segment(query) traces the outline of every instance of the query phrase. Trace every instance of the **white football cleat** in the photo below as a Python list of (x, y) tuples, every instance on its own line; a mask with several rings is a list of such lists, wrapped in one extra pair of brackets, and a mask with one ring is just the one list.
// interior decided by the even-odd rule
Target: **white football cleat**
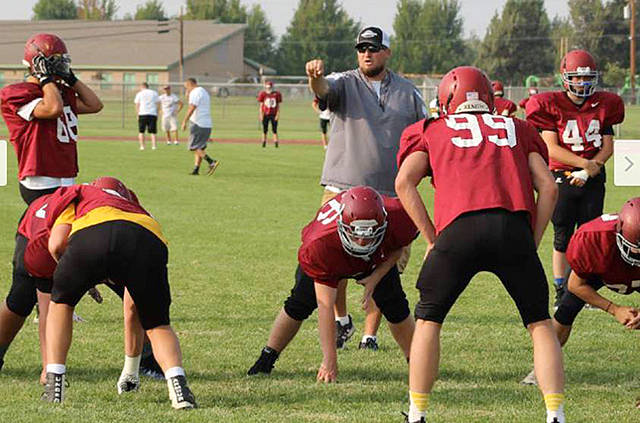
[(520, 383), (524, 385), (531, 385), (536, 386), (538, 385), (534, 370), (532, 370)]
[(117, 386), (118, 394), (121, 394), (125, 392), (137, 392), (140, 386), (140, 381), (138, 376), (129, 374), (122, 373), (118, 381)]

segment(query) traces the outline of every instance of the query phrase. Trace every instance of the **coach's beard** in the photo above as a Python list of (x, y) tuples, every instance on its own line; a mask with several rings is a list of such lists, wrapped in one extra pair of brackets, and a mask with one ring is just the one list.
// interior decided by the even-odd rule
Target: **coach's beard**
[(383, 65), (379, 65), (381, 66), (372, 69), (366, 70), (361, 68), (361, 70), (366, 77), (371, 78), (375, 77), (379, 75), (385, 70), (385, 66)]

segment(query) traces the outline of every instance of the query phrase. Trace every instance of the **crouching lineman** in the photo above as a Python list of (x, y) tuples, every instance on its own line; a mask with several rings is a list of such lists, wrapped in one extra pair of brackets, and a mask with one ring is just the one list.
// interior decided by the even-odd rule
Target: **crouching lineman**
[[(571, 271), (568, 282), (569, 291), (563, 295), (555, 314), (553, 324), (560, 343), (563, 347), (569, 339), (574, 321), (586, 303), (603, 310), (615, 317), (622, 324), (631, 329), (638, 329), (640, 325), (640, 312), (637, 308), (621, 306), (602, 297), (597, 291), (603, 286), (621, 294), (630, 294), (635, 291), (640, 291), (640, 196), (627, 201), (617, 215), (605, 214), (581, 226), (572, 237), (569, 243), (566, 255)], [(527, 384), (537, 384), (535, 377), (531, 372), (521, 383)]]
[[(522, 320), (533, 341), (535, 366), (547, 409), (547, 423), (564, 423), (563, 401), (564, 379), (561, 349), (552, 327), (548, 312), (548, 290), (543, 269), (536, 251), (552, 213), (558, 190), (546, 165), (547, 151), (544, 143), (533, 126), (519, 119), (490, 114), (494, 108), (491, 84), (483, 72), (473, 67), (458, 67), (446, 74), (439, 85), (438, 96), (442, 116), (436, 120), (416, 123), (404, 130), (398, 155), (399, 172), (396, 181), (396, 190), (402, 203), (427, 242), (428, 253), (417, 282), (421, 297), (414, 312), (417, 320), (410, 355), (410, 403), (409, 422), (424, 422), (430, 393), (435, 382), (439, 364), (441, 327), (449, 311), (472, 278), (481, 271), (493, 272), (499, 278), (516, 304)], [(435, 228), (416, 187), (427, 176), (431, 176), (435, 191), (434, 215)], [(538, 192), (537, 202), (534, 198), (534, 190)]]
[(414, 324), (396, 266), (402, 248), (410, 244), (417, 236), (417, 230), (397, 199), (381, 196), (371, 187), (359, 186), (340, 193), (321, 207), (316, 216), (302, 231), (302, 245), (298, 252), (299, 265), (296, 271), (295, 284), (274, 323), (267, 343), (254, 365), (249, 370), (247, 374), (270, 373), (279, 355), (295, 336), (302, 324), (317, 307), (320, 342), (322, 347), (323, 359), (317, 374), (317, 380), (328, 383), (336, 381), (338, 373), (334, 316), (334, 308), (338, 283), (341, 279), (354, 278), (364, 287), (363, 309), (373, 300), (389, 323), (392, 334), (408, 359)]
[(47, 344), (46, 384), (43, 399), (52, 402), (63, 402), (65, 397), (66, 360), (71, 341), (72, 329), (72, 314), (75, 306), (87, 290), (102, 281), (108, 280), (124, 286), (125, 344), (134, 345), (137, 355), (127, 357), (118, 386), (119, 391), (136, 387), (136, 377), (145, 330), (151, 342), (155, 356), (166, 378), (173, 407), (177, 409), (196, 407), (195, 399), (188, 386), (183, 368), (179, 342), (170, 324), (169, 309), (171, 300), (167, 274), (168, 249), (159, 224), (136, 201), (135, 195), (125, 199), (116, 192), (88, 185), (76, 185), (60, 189), (53, 194), (44, 212), (47, 227), (51, 228), (48, 246), (49, 252), (58, 263), (54, 273), (46, 330)]

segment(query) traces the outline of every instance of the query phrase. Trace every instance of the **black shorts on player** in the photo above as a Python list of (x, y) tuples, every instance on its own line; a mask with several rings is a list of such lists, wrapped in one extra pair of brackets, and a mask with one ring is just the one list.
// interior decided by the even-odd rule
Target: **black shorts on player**
[[(585, 305), (585, 301), (584, 301), (568, 290), (566, 290), (561, 298), (557, 309), (554, 315), (555, 320), (562, 325), (567, 326), (572, 326), (577, 316)], [(593, 279), (586, 282), (596, 291), (603, 287), (604, 285), (600, 279)]]
[(168, 251), (166, 245), (154, 234), (140, 225), (127, 221), (109, 221), (82, 229), (72, 235), (54, 274), (51, 301), (75, 306), (87, 290), (96, 284), (108, 279), (119, 285), (124, 285), (131, 295), (136, 306), (142, 326), (146, 330), (170, 323), (169, 311), (171, 300), (167, 274)]
[(271, 123), (272, 133), (277, 134), (278, 121), (275, 119), (275, 115), (264, 115), (262, 121), (263, 133), (267, 135), (269, 124), (270, 121)]
[(22, 198), (25, 203), (29, 205), (34, 201), (40, 197), (46, 195), (51, 194), (56, 191), (60, 187), (56, 187), (38, 190), (30, 189), (24, 186), (23, 184), (19, 183), (19, 191)]
[(149, 134), (156, 134), (157, 130), (157, 116), (153, 115), (140, 115), (138, 118), (139, 133), (144, 133), (146, 129)]
[(330, 121), (331, 120), (325, 119), (319, 119), (320, 121), (320, 127), (322, 134), (326, 134), (327, 133), (328, 125)]
[(548, 288), (543, 268), (537, 254), (528, 215), (524, 212), (510, 212), (500, 208), (467, 213), (457, 218), (439, 234), (421, 270), (417, 284), (420, 294), (420, 299), (416, 307), (415, 315), (417, 319), (443, 323), (447, 314), (474, 275), (482, 271), (494, 273), (501, 281), (516, 305), (525, 326), (549, 318), (548, 309)]
[[(380, 281), (373, 292), (372, 297), (378, 307), (389, 323), (396, 324), (402, 322), (409, 316), (410, 312), (406, 296), (402, 288), (399, 273), (395, 265)], [(297, 321), (302, 321), (309, 317), (317, 307), (317, 303), (314, 284), (314, 280), (303, 272), (299, 265), (296, 271), (295, 280), (295, 284), (284, 304), (284, 309), (288, 316)]]
[(14, 252), (13, 263), (12, 284), (5, 301), (8, 309), (19, 316), (26, 317), (31, 313), (37, 301), (36, 289), (41, 292), (50, 294), (51, 290), (52, 281), (48, 279), (37, 278), (30, 275), (24, 265), (24, 254), (28, 242), (27, 238), (18, 233), (16, 236), (16, 243)]
[(601, 173), (592, 178), (589, 178), (583, 187), (574, 186), (569, 184), (570, 179), (565, 176), (564, 171), (552, 171), (559, 189), (558, 199), (551, 219), (554, 230), (554, 250), (561, 252), (566, 252), (569, 241), (575, 230), (579, 226), (602, 215), (604, 202), (606, 177), (604, 168), (603, 167)]

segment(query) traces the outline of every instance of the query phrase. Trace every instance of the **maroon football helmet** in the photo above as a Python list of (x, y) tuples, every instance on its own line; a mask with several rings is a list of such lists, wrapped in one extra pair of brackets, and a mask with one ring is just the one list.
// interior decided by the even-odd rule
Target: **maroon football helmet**
[(348, 189), (343, 195), (341, 201), (341, 210), (338, 220), (338, 231), (343, 247), (347, 253), (355, 257), (366, 258), (373, 254), (383, 241), (387, 225), (387, 215), (382, 198), (378, 192), (372, 188), (365, 186), (359, 186)]
[(626, 201), (618, 215), (617, 232), (617, 244), (622, 256), (623, 260), (629, 264), (635, 266), (640, 266), (640, 197), (636, 197)]
[(62, 39), (54, 34), (41, 33), (32, 36), (27, 41), (25, 45), (24, 52), (23, 64), (33, 71), (33, 58), (41, 54), (51, 62), (54, 68), (59, 67), (63, 71), (68, 70), (71, 62), (66, 45)]
[(492, 87), (494, 92), (494, 96), (502, 97), (504, 94), (504, 87), (502, 82), (495, 80), (497, 81), (492, 81)]
[(112, 177), (104, 176), (106, 177), (100, 177), (91, 182), (90, 186), (91, 185), (116, 194), (121, 197), (129, 201), (136, 202), (137, 204), (137, 197), (127, 188), (123, 182), (116, 178)]
[[(591, 54), (585, 50), (572, 50), (565, 55), (561, 62), (561, 67), (560, 71), (562, 76), (563, 84), (565, 89), (578, 97), (587, 97), (593, 94), (598, 83), (599, 73), (597, 69), (595, 60)], [(589, 80), (577, 81), (573, 81), (572, 77), (589, 77)]]
[(441, 81), (438, 88), (438, 99), (441, 115), (470, 112), (484, 112), (491, 113), (494, 109), (493, 90), (490, 82), (484, 72), (477, 68), (470, 66), (462, 66), (453, 69), (446, 74)]

